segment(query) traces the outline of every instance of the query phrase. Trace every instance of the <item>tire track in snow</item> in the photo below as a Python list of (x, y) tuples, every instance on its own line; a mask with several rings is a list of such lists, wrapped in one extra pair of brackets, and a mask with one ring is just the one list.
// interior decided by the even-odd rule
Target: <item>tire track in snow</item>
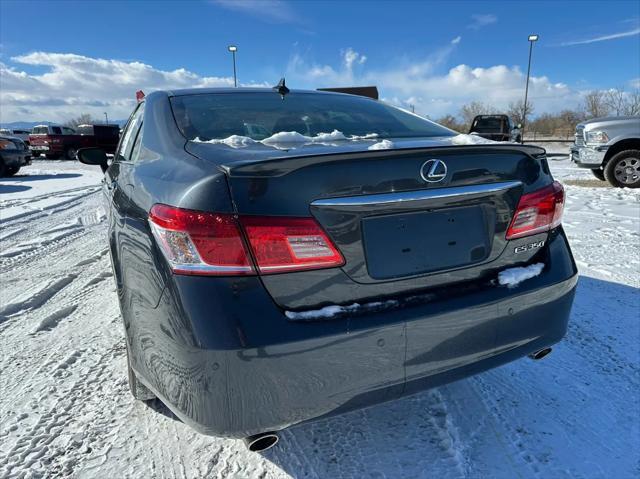
[(73, 281), (78, 276), (75, 274), (68, 274), (63, 277), (49, 282), (32, 292), (27, 293), (13, 301), (0, 308), (0, 324), (5, 321), (11, 316), (41, 307), (54, 296)]
[[(32, 221), (43, 216), (49, 216), (63, 210), (77, 205), (77, 203), (82, 202), (88, 196), (98, 193), (101, 190), (99, 186), (83, 187), (67, 190), (61, 193), (43, 195), (40, 197), (33, 197), (21, 202), (17, 201), (12, 203), (11, 201), (2, 202), (2, 206), (5, 211), (10, 208), (21, 207), (31, 208), (30, 210), (13, 214), (9, 217), (0, 217), (0, 225), (7, 223), (15, 224), (20, 224)], [(60, 197), (64, 198), (73, 192), (77, 192), (81, 194), (72, 195), (69, 199), (56, 202), (56, 203), (40, 207), (32, 206), (34, 203)]]
[[(111, 360), (116, 355), (118, 350), (121, 356), (124, 352), (122, 348), (111, 347), (97, 357), (87, 369), (76, 375), (76, 379), (69, 388), (54, 392), (55, 398), (54, 402), (46, 407), (33, 426), (23, 433), (8, 451), (5, 457), (0, 456), (0, 477), (11, 476), (15, 468), (25, 469), (38, 468), (37, 463), (50, 467), (55, 458), (61, 455), (66, 456), (61, 472), (66, 476), (72, 473), (75, 462), (73, 456), (80, 452), (63, 451), (62, 445), (53, 442), (59, 438), (65, 427), (72, 418), (82, 413), (84, 400), (96, 384), (102, 383), (102, 379), (106, 372)], [(60, 363), (56, 367), (53, 374), (58, 378), (63, 377), (66, 370), (74, 366), (86, 351), (76, 350), (71, 353)], [(99, 411), (91, 411), (95, 414)]]
[[(503, 412), (508, 409), (507, 403), (510, 397), (520, 397), (520, 394), (510, 394), (505, 389), (513, 388), (513, 385), (504, 383), (498, 385), (502, 388), (499, 391), (495, 386), (496, 382), (499, 383), (502, 381), (496, 381), (499, 372), (489, 371), (489, 372), (471, 377), (469, 380), (478, 387), (481, 400), (487, 406), (487, 410), (494, 416), (501, 429), (499, 439), (506, 439), (508, 447), (512, 449), (520, 460), (520, 463), (516, 466), (525, 465), (531, 472), (523, 477), (539, 477), (540, 473), (545, 469), (532, 452), (528, 451), (526, 446), (528, 433), (524, 427), (520, 426), (514, 426), (510, 418)], [(511, 469), (515, 471), (521, 471), (521, 467)], [(507, 432), (506, 438), (503, 432)], [(514, 463), (513, 458), (509, 462)], [(518, 473), (519, 477), (522, 477), (519, 472)]]
[(76, 310), (78, 306), (74, 304), (63, 308), (49, 315), (41, 321), (32, 334), (44, 331), (49, 331), (56, 327), (58, 323), (72, 314)]

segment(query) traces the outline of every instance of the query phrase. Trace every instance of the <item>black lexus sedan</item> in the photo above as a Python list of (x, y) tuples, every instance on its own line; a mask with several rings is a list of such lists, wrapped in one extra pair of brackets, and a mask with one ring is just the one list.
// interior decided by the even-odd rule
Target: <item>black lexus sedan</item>
[(177, 417), (204, 434), (246, 439), (251, 450), (262, 450), (277, 442), (277, 432), (291, 425), (391, 400), (469, 376), (525, 356), (541, 359), (565, 334), (577, 279), (576, 267), (561, 222), (564, 199), (563, 187), (552, 179), (543, 148), (470, 138), (377, 100), (337, 93), (239, 88), (156, 91), (139, 103), (127, 123), (113, 162), (95, 147), (78, 151), (80, 161), (101, 166), (105, 172), (104, 191), (109, 203), (109, 245), (125, 330), (131, 391), (138, 400), (160, 399)]

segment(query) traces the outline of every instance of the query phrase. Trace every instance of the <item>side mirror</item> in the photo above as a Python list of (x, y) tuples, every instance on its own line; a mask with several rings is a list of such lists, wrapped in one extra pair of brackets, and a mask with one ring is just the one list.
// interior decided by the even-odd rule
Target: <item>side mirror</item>
[(81, 163), (89, 165), (99, 166), (105, 173), (109, 165), (108, 164), (108, 158), (105, 151), (103, 149), (95, 147), (88, 148), (82, 148), (77, 151), (77, 158)]

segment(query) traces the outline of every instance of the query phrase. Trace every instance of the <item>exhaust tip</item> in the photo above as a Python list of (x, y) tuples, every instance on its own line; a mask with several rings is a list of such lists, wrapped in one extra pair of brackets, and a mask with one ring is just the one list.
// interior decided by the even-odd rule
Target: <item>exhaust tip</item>
[(261, 452), (267, 450), (276, 445), (279, 440), (278, 434), (271, 432), (267, 433), (264, 433), (251, 436), (244, 439), (245, 444), (248, 449), (253, 452)]
[(548, 347), (530, 354), (529, 357), (530, 358), (534, 360), (538, 360), (542, 359), (552, 352), (552, 348)]

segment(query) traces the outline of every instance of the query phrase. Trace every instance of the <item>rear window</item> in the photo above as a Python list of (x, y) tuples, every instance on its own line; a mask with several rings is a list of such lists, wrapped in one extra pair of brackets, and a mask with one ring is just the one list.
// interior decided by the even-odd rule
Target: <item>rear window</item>
[(48, 127), (44, 126), (40, 126), (42, 127), (34, 127), (32, 131), (32, 134), (48, 134)]
[(92, 128), (93, 134), (97, 137), (102, 138), (106, 138), (117, 139), (119, 136), (119, 127), (115, 125), (93, 125)]
[(204, 140), (223, 139), (233, 135), (247, 136), (255, 140), (262, 140), (276, 133), (294, 131), (307, 136), (313, 136), (338, 130), (346, 136), (376, 134), (381, 138), (390, 137), (398, 138), (448, 136), (455, 135), (451, 131), (432, 122), (375, 100), (350, 95), (301, 93), (292, 92), (282, 99), (277, 92), (258, 93), (225, 93), (186, 95), (172, 98), (171, 103), (178, 126), (186, 138)]
[(475, 120), (472, 127), (472, 131), (481, 132), (502, 132), (505, 127), (505, 121), (504, 117), (498, 116), (488, 116), (486, 117), (482, 117)]
[(79, 125), (76, 129), (78, 134), (83, 135), (94, 135), (94, 129), (93, 125)]

